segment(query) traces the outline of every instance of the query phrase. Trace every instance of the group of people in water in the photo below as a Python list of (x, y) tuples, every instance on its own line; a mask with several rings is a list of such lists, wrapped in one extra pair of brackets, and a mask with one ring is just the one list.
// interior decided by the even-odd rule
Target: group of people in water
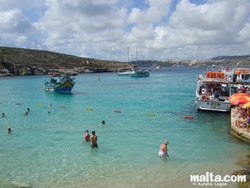
[[(92, 135), (90, 136), (88, 129), (87, 131), (86, 129), (83, 137), (83, 141), (86, 142), (91, 142), (91, 148), (97, 148), (98, 150), (98, 146), (97, 142), (98, 138), (96, 134), (95, 135), (95, 131), (92, 131)], [(169, 141), (165, 140), (160, 146), (159, 153), (159, 157), (161, 158), (165, 158), (166, 156), (169, 157), (168, 152), (167, 146), (169, 143)], [(102, 125), (106, 124), (105, 123), (104, 119), (101, 124)]]
[(92, 135), (90, 136), (89, 132), (87, 129), (84, 134), (84, 142), (91, 142), (91, 148), (97, 148), (98, 150), (98, 146), (97, 142), (98, 138), (96, 134), (95, 135), (95, 131), (92, 131)]
[[(29, 111), (30, 113), (30, 108), (27, 108), (27, 109), (24, 115), (27, 116), (28, 116)], [(8, 133), (11, 133), (12, 131), (11, 127), (8, 127), (7, 130)], [(5, 117), (5, 113), (2, 113), (2, 117)]]
[[(97, 142), (98, 138), (96, 134), (95, 135), (95, 131), (92, 131), (92, 133), (91, 137), (88, 130), (85, 130), (83, 141), (84, 139), (84, 142), (91, 142), (91, 148), (97, 148), (98, 150), (98, 146)], [(165, 158), (166, 156), (169, 157), (168, 153), (167, 146), (169, 143), (167, 140), (163, 142), (160, 146), (159, 153), (159, 157), (161, 158)], [(28, 107), (27, 110), (25, 113), (26, 117), (30, 111), (30, 110)], [(12, 133), (10, 132), (12, 131), (10, 127), (8, 127), (7, 130), (8, 133)], [(103, 120), (100, 125), (104, 125), (105, 123), (105, 121)], [(5, 117), (5, 115), (6, 114), (2, 113), (2, 117)], [(50, 107), (52, 106), (51, 104)]]
[[(95, 135), (95, 131), (92, 131), (92, 133), (91, 137), (88, 130), (85, 130), (83, 141), (84, 139), (84, 142), (91, 142), (91, 148), (97, 148), (98, 150), (98, 146), (97, 142), (98, 138), (96, 134)], [(105, 121), (103, 120), (100, 125), (104, 125), (105, 123)]]

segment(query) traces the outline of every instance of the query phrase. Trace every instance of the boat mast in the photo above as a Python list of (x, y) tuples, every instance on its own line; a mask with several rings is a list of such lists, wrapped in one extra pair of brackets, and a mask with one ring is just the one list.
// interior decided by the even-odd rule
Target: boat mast
[(129, 63), (129, 47), (127, 47), (127, 51), (128, 61)]
[(136, 61), (138, 61), (138, 51), (136, 46)]

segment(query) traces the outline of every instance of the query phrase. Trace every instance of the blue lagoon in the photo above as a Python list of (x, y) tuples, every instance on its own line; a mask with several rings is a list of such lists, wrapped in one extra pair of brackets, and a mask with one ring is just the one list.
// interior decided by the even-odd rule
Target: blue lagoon
[[(190, 68), (186, 67), (164, 68), (158, 69), (152, 68), (150, 76), (142, 79), (134, 79), (130, 77), (121, 77), (113, 73), (83, 74), (78, 75), (74, 89), (70, 95), (43, 92), (43, 83), (47, 76), (7, 77), (0, 78), (1, 95), (0, 100), (0, 109), (7, 116), (0, 118), (0, 187), (9, 187), (14, 184), (28, 183), (34, 188), (65, 188), (96, 187), (104, 188), (113, 187), (194, 187), (190, 181), (190, 174), (204, 174), (208, 172), (221, 175), (231, 174), (235, 170), (242, 168), (235, 163), (249, 155), (248, 145), (230, 135), (230, 113), (197, 112), (195, 100), (196, 77), (206, 68)], [(95, 130), (98, 137), (99, 149), (91, 149), (90, 143), (83, 142), (83, 135), (86, 129), (90, 131)], [(169, 140), (168, 151), (170, 157), (162, 160), (158, 156), (159, 146), (165, 139)], [(31, 108), (28, 117), (24, 115), (27, 108)], [(7, 134), (7, 127), (12, 127), (12, 134)], [(236, 187), (235, 183), (228, 183), (228, 187)], [(186, 120), (186, 115), (194, 117)], [(100, 125), (104, 119), (105, 125)], [(122, 113), (115, 113), (116, 109)], [(150, 117), (146, 114), (155, 114)], [(101, 81), (96, 81), (99, 76)]]

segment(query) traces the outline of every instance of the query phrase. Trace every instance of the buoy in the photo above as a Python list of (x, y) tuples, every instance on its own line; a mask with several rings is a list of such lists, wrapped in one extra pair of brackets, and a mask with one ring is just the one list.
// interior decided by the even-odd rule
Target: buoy
[(37, 106), (41, 106), (41, 104), (37, 104)]
[(184, 116), (185, 119), (193, 119), (193, 116)]
[(155, 114), (153, 113), (149, 113), (146, 115), (151, 116), (155, 116)]
[(60, 106), (60, 108), (67, 108), (64, 106)]
[(100, 77), (98, 77), (97, 80), (100, 81)]
[(17, 102), (16, 105), (21, 105), (21, 103)]
[(120, 110), (114, 110), (114, 112), (118, 113), (122, 113), (121, 112)]
[(92, 110), (92, 108), (86, 108), (86, 110)]

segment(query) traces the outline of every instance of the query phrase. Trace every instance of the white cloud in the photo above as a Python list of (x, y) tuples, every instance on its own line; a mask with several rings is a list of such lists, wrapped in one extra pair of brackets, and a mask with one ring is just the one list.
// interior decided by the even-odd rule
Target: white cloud
[(18, 44), (22, 44), (27, 41), (27, 37), (25, 36), (19, 36), (16, 40)]
[(22, 33), (29, 32), (32, 28), (32, 27), (27, 18), (25, 17), (20, 9), (14, 9), (4, 12), (0, 12), (0, 19), (1, 31), (2, 33), (6, 32), (11, 33)]
[(170, 3), (171, 5), (172, 0), (148, 0), (149, 7), (146, 10), (137, 8), (132, 8), (132, 10), (130, 14), (129, 15), (129, 21), (130, 23), (139, 24), (137, 25), (142, 24), (159, 23), (162, 19), (164, 17), (168, 15), (170, 8), (169, 10)]
[(250, 23), (246, 23), (242, 29), (240, 30), (238, 39), (237, 40), (237, 41), (242, 42), (246, 41), (250, 41)]

